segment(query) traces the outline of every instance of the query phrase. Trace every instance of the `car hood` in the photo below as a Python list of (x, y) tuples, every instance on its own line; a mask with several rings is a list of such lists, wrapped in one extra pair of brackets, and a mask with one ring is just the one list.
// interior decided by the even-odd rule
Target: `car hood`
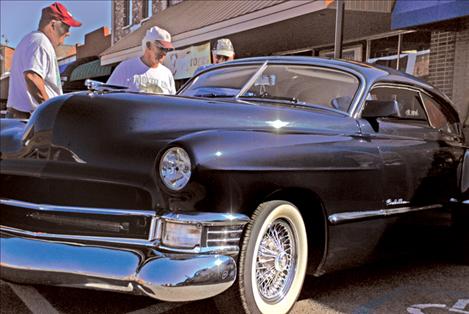
[(2, 130), (2, 158), (26, 158), (47, 159), (51, 161), (70, 162), (106, 167), (118, 168), (129, 163), (145, 164), (145, 168), (152, 166), (155, 158), (163, 147), (190, 133), (215, 130), (245, 131), (246, 140), (249, 140), (249, 131), (285, 133), (323, 133), (340, 134), (359, 131), (356, 122), (344, 114), (325, 109), (311, 108), (296, 108), (282, 104), (255, 103), (236, 100), (219, 100), (173, 96), (161, 96), (127, 93), (115, 93), (101, 94), (89, 92), (83, 92), (55, 98), (40, 106), (26, 125), (13, 123), (7, 130)]
[(39, 108), (27, 125), (34, 128), (36, 132), (53, 130), (56, 140), (65, 137), (69, 140), (75, 137), (82, 137), (82, 133), (88, 133), (89, 129), (95, 132), (92, 137), (114, 138), (118, 134), (137, 135), (144, 136), (150, 134), (159, 138), (171, 138), (178, 134), (210, 129), (253, 129), (273, 132), (284, 131), (325, 131), (338, 132), (350, 129), (345, 116), (332, 110), (303, 107), (295, 107), (284, 104), (250, 102), (239, 100), (219, 100), (183, 97), (177, 96), (162, 96), (128, 93), (97, 94), (93, 93), (79, 93), (57, 98)]

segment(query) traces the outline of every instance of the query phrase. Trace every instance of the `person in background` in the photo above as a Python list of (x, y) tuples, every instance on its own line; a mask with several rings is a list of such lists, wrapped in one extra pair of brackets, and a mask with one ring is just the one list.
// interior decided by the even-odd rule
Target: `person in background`
[[(212, 56), (213, 64), (217, 64), (225, 62), (234, 60), (235, 52), (231, 41), (226, 38), (221, 38), (223, 39), (218, 39), (214, 48), (212, 51)], [(202, 71), (212, 66), (212, 64), (205, 64), (207, 65), (202, 65), (198, 67), (195, 71), (193, 75), (194, 76), (198, 74)]]
[(28, 119), (33, 111), (42, 103), (48, 99), (62, 94), (62, 88), (59, 69), (56, 56), (55, 50), (58, 46), (63, 45), (65, 38), (70, 35), (70, 27), (76, 27), (81, 26), (80, 22), (76, 21), (63, 5), (58, 2), (56, 2), (42, 10), (38, 31), (31, 32), (22, 39), (16, 48), (13, 59), (10, 75), (9, 96), (7, 102), (7, 118)]
[(116, 67), (106, 84), (125, 86), (131, 91), (159, 94), (176, 94), (174, 78), (170, 70), (162, 64), (168, 52), (174, 49), (171, 43), (171, 36), (167, 31), (161, 28), (154, 26), (147, 31), (145, 36), (142, 41), (143, 56), (133, 58), (122, 62)]
[(234, 60), (235, 54), (235, 52), (232, 43), (230, 40), (231, 39), (223, 38), (222, 39), (218, 39), (216, 45), (212, 51), (212, 55), (213, 63), (216, 64)]

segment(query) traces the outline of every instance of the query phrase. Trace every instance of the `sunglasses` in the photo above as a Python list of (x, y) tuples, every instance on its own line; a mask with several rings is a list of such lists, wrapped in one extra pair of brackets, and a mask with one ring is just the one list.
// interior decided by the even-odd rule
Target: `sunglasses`
[(60, 23), (60, 28), (62, 32), (63, 34), (64, 32), (64, 34), (69, 32), (70, 30), (70, 26), (59, 20), (56, 21)]
[(157, 48), (161, 49), (164, 53), (167, 53), (173, 50), (172, 48), (166, 48), (162, 46), (157, 42), (155, 43)]

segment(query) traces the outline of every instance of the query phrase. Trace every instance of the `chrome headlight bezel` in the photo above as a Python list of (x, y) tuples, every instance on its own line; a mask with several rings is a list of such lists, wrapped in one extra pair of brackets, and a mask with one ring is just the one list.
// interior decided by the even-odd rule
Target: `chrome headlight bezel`
[(174, 146), (167, 149), (162, 155), (159, 162), (158, 172), (161, 180), (165, 187), (172, 191), (179, 191), (185, 188), (190, 180), (192, 172), (192, 165), (190, 157), (186, 150), (178, 146)]
[(170, 248), (191, 249), (196, 247), (200, 247), (201, 243), (202, 233), (203, 229), (200, 224), (192, 224), (180, 223), (169, 221), (165, 221), (161, 240), (162, 245)]

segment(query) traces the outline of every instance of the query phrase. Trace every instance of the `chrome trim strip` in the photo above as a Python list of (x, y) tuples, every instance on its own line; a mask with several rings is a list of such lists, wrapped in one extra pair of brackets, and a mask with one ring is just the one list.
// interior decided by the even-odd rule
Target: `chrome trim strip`
[(350, 71), (352, 70), (348, 69), (349, 73), (352, 73), (359, 78), (360, 83), (358, 88), (355, 94), (352, 102), (349, 107), (347, 113), (348, 111), (349, 116), (355, 119), (357, 118), (357, 111), (360, 110), (361, 101), (364, 96), (367, 84), (367, 80), (366, 79), (362, 74), (355, 71)]
[(379, 218), (401, 214), (420, 211), (441, 208), (444, 206), (441, 204), (435, 204), (431, 205), (419, 207), (404, 207), (388, 209), (373, 210), (365, 211), (346, 212), (337, 214), (329, 215), (328, 219), (330, 223), (334, 225), (344, 223), (350, 222), (363, 219)]
[(171, 212), (161, 216), (161, 219), (170, 222), (188, 224), (195, 224), (199, 223), (205, 226), (215, 226), (219, 225), (226, 226), (239, 225), (243, 225), (249, 222), (250, 218), (244, 214), (234, 213), (227, 214), (227, 213), (196, 212), (179, 213), (175, 213)]
[(150, 247), (155, 247), (159, 241), (152, 241), (139, 239), (127, 238), (104, 237), (92, 236), (65, 235), (59, 234), (54, 234), (39, 232), (34, 232), (0, 225), (0, 231), (2, 231), (30, 237), (34, 238), (59, 240), (64, 241), (77, 241), (98, 242), (102, 243), (123, 244), (139, 246)]
[(148, 240), (151, 241), (156, 239), (157, 238), (158, 224), (159, 219), (155, 216), (151, 218), (151, 223), (149, 231), (149, 235)]
[(197, 246), (191, 249), (185, 249), (169, 247), (164, 245), (159, 245), (157, 248), (162, 251), (174, 253), (195, 254), (218, 254), (237, 255), (239, 252), (239, 245), (219, 246), (207, 246), (201, 247)]
[(268, 61), (267, 59), (257, 70), (249, 80), (245, 83), (240, 90), (240, 92), (234, 97), (237, 99), (247, 91), (255, 82), (258, 78), (264, 71), (267, 67)]
[(230, 230), (214, 231), (207, 231), (207, 234), (225, 234), (236, 233), (240, 233), (244, 230), (240, 229), (238, 230)]
[(125, 215), (138, 216), (153, 217), (157, 215), (154, 211), (142, 210), (119, 209), (107, 208), (93, 208), (83, 207), (61, 206), (52, 205), (44, 204), (38, 204), (16, 200), (8, 199), (0, 199), (0, 205), (4, 205), (9, 206), (25, 208), (41, 211), (59, 212), (72, 213), (93, 214), (100, 215)]
[(208, 239), (207, 242), (227, 242), (238, 241), (241, 239), (239, 238), (231, 238), (229, 239)]

